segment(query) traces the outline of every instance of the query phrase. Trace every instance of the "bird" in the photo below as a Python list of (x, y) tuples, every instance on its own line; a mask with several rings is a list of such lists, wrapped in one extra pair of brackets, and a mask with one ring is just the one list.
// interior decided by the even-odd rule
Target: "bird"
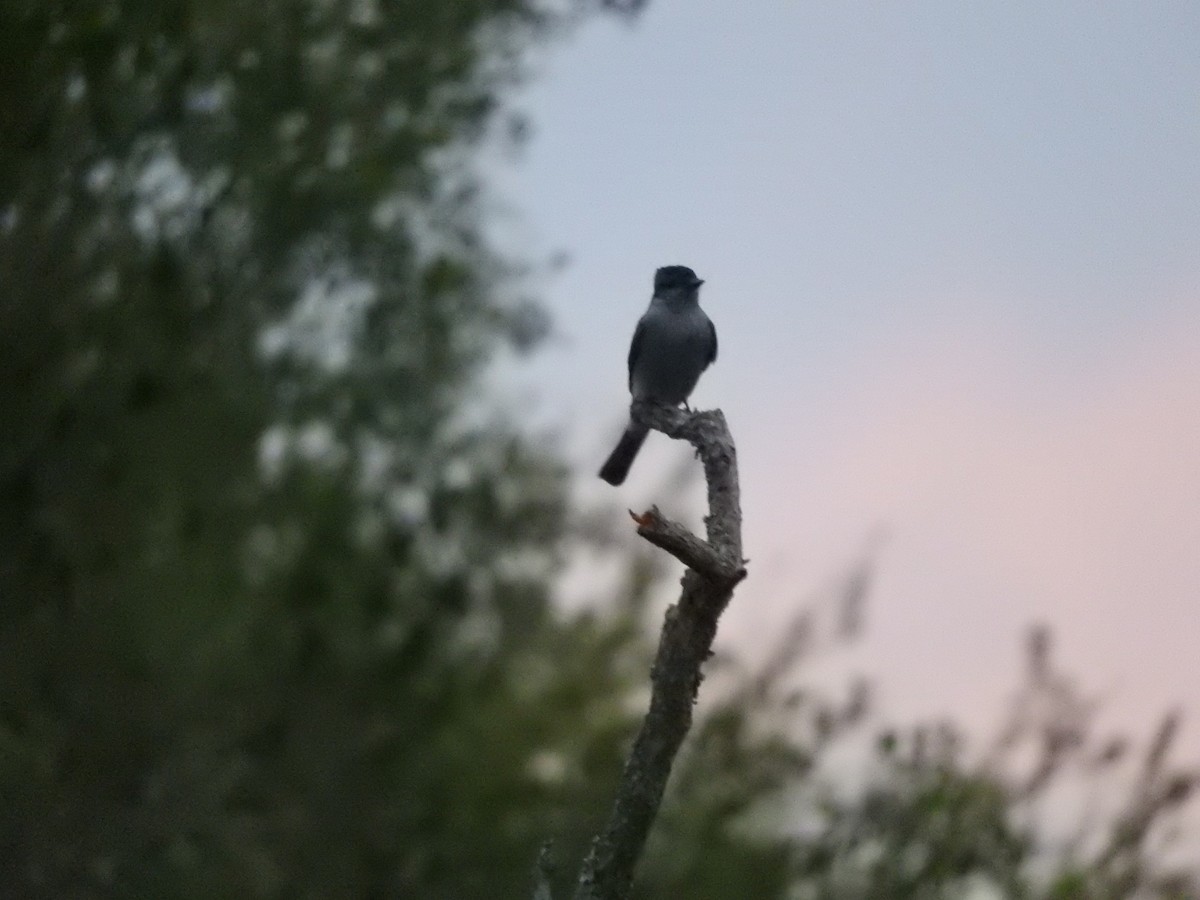
[[(691, 268), (681, 265), (669, 265), (656, 269), (650, 305), (636, 326), (628, 357), (628, 385), (633, 401), (646, 400), (677, 406), (686, 402), (703, 372), (717, 357), (717, 338), (715, 326), (699, 305), (699, 287), (704, 283)], [(622, 484), (648, 433), (648, 429), (631, 418), (621, 438), (599, 472), (599, 477), (613, 486)]]

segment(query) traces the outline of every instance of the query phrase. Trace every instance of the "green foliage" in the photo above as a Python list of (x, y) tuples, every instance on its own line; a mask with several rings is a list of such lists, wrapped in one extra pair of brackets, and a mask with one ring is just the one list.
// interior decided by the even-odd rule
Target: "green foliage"
[[(952, 724), (879, 730), (868, 764), (846, 767), (874, 725), (866, 685), (855, 685), (841, 698), (796, 683), (806, 662), (854, 636), (868, 569), (852, 573), (832, 608), (803, 610), (772, 651), (752, 669), (732, 660), (719, 660), (705, 687), (710, 696), (682, 753), (640, 874), (635, 896), (714, 898), (745, 896), (851, 900), (898, 898), (1153, 898), (1176, 900), (1197, 895), (1196, 875), (1167, 852), (1200, 780), (1200, 770), (1171, 764), (1168, 753), (1180, 722), (1169, 714), (1137, 762), (1129, 757), (1127, 739), (1094, 733), (1095, 706), (1051, 660), (1049, 634), (1039, 628), (1031, 637), (1026, 680), (993, 743), (975, 751)], [(1076, 822), (1063, 815), (1080, 796), (1091, 798)], [(1129, 785), (1123, 799), (1117, 785)]]
[[(1200, 772), (1171, 766), (1165, 758), (1179, 720), (1169, 715), (1151, 743), (1128, 798), (1114, 806), (1115, 785), (1130, 778), (1120, 770), (1127, 741), (1093, 736), (1093, 707), (1068, 676), (1051, 664), (1049, 633), (1037, 628), (1031, 638), (1026, 682), (994, 743), (982, 754), (970, 754), (964, 737), (950, 724), (881, 733), (867, 784), (861, 790), (825, 785), (820, 827), (796, 848), (794, 875), (804, 898), (953, 898), (983, 895), (1010, 898), (1177, 898), (1195, 895), (1195, 875), (1169, 863), (1163, 853), (1185, 803), (1200, 780)], [(1108, 801), (1102, 813), (1090, 809), (1076, 823), (1063, 822), (1063, 790)]]
[(538, 843), (551, 832), (581, 852), (591, 810), (599, 811), (629, 726), (630, 671), (617, 662), (643, 649), (631, 619), (559, 621), (547, 598), (567, 533), (561, 465), (500, 424), (470, 425), (464, 416), (484, 361), (501, 343), (537, 340), (539, 315), (512, 296), (515, 270), (482, 241), (470, 150), (498, 115), (501, 94), (550, 15), (524, 0), (433, 4), (274, 0), (259, 3), (93, 0), (71, 4), (14, 1), (0, 8), (0, 541), (0, 894), (19, 896), (490, 896), (523, 892)]

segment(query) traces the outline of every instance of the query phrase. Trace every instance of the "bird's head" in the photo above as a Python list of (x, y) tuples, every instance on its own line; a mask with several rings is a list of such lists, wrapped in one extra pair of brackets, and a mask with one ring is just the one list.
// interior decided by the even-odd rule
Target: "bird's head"
[(670, 265), (657, 269), (654, 280), (654, 291), (655, 295), (686, 293), (694, 291), (704, 283), (691, 268), (680, 265)]

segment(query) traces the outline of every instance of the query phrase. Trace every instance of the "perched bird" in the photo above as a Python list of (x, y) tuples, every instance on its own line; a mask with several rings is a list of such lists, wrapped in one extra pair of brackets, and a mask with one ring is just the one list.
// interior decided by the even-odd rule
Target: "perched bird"
[[(702, 372), (717, 358), (717, 340), (715, 326), (698, 304), (698, 289), (704, 282), (687, 266), (673, 265), (660, 268), (655, 273), (653, 294), (649, 307), (638, 323), (634, 333), (628, 357), (629, 387), (633, 400), (650, 400), (672, 405), (684, 403), (696, 385)], [(599, 472), (600, 478), (615, 486), (622, 484), (648, 433), (648, 428), (630, 420), (619, 442)]]

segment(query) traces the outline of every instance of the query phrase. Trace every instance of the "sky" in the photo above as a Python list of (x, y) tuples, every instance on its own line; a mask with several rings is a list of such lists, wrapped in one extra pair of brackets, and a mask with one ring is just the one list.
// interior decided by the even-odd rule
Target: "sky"
[(979, 728), (997, 720), (1021, 673), (1023, 634), (1036, 621), (1055, 629), (1058, 659), (1104, 702), (1104, 721), (1144, 732), (1172, 705), (1189, 712), (1181, 745), (1200, 758), (1200, 4), (1192, 2), (822, 3), (653, 0), (635, 24), (597, 17), (550, 50), (514, 104), (532, 120), (532, 137), (500, 179), (511, 209), (497, 228), (526, 258), (565, 253), (570, 261), (542, 287), (556, 326), (555, 338), (521, 372), (532, 421), (555, 428), (580, 474), (580, 498), (638, 509), (655, 503), (698, 520), (697, 507), (663, 489), (665, 474), (687, 459), (687, 450), (653, 435), (626, 485), (615, 491), (593, 477), (624, 423), (627, 345), (658, 265), (689, 264), (706, 281), (700, 299), (719, 329), (720, 355), (693, 395), (693, 406), (723, 408), (738, 445), (749, 572), (722, 624), (722, 641), (751, 651), (870, 547), (877, 568), (864, 635), (848, 663), (876, 681), (880, 709), (898, 722), (947, 715)]

